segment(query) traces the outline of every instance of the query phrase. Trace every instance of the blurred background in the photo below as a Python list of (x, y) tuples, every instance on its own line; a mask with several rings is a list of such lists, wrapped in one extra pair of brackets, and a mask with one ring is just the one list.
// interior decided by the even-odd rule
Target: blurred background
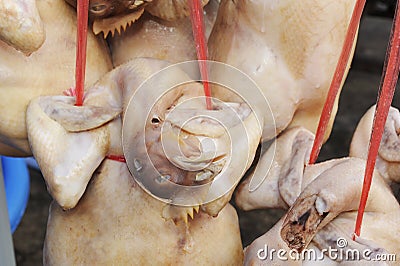
[[(357, 46), (355, 54), (349, 74), (343, 88), (339, 104), (339, 109), (330, 139), (323, 147), (319, 158), (320, 162), (332, 158), (347, 156), (352, 135), (358, 122), (367, 109), (375, 103), (377, 95), (388, 40), (396, 1), (387, 0), (375, 1), (369, 0), (361, 22)], [(24, 215), (19, 226), (13, 235), (14, 247), (17, 265), (42, 265), (42, 251), (45, 234), (49, 205), (52, 199), (47, 192), (45, 183), (39, 171), (29, 167), (31, 179), (31, 184), (29, 201)], [(279, 210), (261, 210), (246, 212), (238, 211), (243, 243), (245, 246), (264, 233), (279, 219), (283, 212)], [(399, 91), (394, 96), (393, 106), (400, 108)]]

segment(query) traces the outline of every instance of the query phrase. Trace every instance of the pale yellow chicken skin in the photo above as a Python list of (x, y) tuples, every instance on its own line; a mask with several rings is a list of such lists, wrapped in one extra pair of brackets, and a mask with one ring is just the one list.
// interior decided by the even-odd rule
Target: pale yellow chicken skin
[[(307, 165), (313, 138), (312, 133), (303, 128), (292, 128), (277, 138), (276, 155), (273, 160), (271, 170), (259, 188), (253, 192), (248, 190), (250, 176), (240, 185), (236, 198), (237, 205), (246, 210), (261, 208), (278, 208), (289, 209), (282, 219), (272, 228), (245, 249), (245, 265), (279, 265), (283, 262), (276, 257), (272, 261), (271, 257), (261, 260), (257, 252), (266, 245), (271, 249), (281, 249), (285, 251), (288, 259), (288, 265), (312, 265), (316, 259), (290, 259), (289, 254), (292, 248), (300, 252), (305, 249), (313, 249), (319, 258), (318, 263), (352, 265), (378, 265), (376, 261), (370, 262), (362, 258), (352, 262), (345, 259), (336, 261), (321, 253), (322, 249), (337, 248), (337, 239), (345, 239), (347, 245), (343, 249), (343, 253), (347, 250), (358, 250), (359, 254), (366, 250), (371, 250), (369, 258), (376, 258), (382, 254), (399, 254), (400, 231), (397, 226), (400, 221), (400, 206), (386, 183), (379, 173), (375, 172), (365, 212), (361, 237), (355, 241), (351, 239), (354, 228), (363, 180), (366, 161), (358, 158), (350, 157), (330, 160), (312, 165)], [(361, 142), (358, 134), (352, 141), (360, 148)], [(396, 262), (386, 261), (390, 264)]]
[[(325, 101), (330, 83), (337, 64), (355, 2), (354, 0), (343, 0), (335, 1), (315, 0), (297, 1), (293, 0), (275, 1), (265, 1), (223, 0), (219, 9), (216, 21), (209, 40), (210, 59), (226, 63), (238, 68), (254, 80), (263, 93), (270, 105), (274, 119), (268, 118), (265, 124), (264, 133), (270, 140), (286, 128), (297, 126), (302, 126), (314, 133), (317, 127), (321, 111)], [(220, 93), (217, 86), (212, 91), (213, 95), (224, 100), (233, 101), (235, 95)], [(337, 108), (337, 97), (327, 132), (326, 138), (329, 136)], [(223, 73), (215, 73), (215, 75), (225, 75)], [(274, 123), (275, 128), (271, 127)]]
[[(38, 0), (37, 5), (44, 27), (46, 38), (42, 46), (28, 57), (5, 43), (0, 41), (0, 84), (0, 107), (2, 111), (0, 115), (0, 153), (4, 155), (21, 156), (31, 155), (31, 151), (28, 143), (25, 120), (27, 106), (31, 99), (41, 95), (61, 95), (63, 91), (75, 85), (75, 62), (76, 40), (76, 15), (73, 9), (61, 0), (52, 1)], [(112, 68), (109, 52), (103, 42), (88, 33), (88, 46), (86, 76), (86, 85), (91, 84)]]
[(163, 210), (167, 205), (144, 192), (133, 179), (124, 163), (106, 160), (96, 172), (92, 179), (84, 196), (76, 207), (70, 211), (64, 212), (54, 201), (51, 207), (46, 236), (44, 252), (44, 265), (68, 265), (75, 264), (89, 265), (94, 263), (98, 265), (153, 265), (157, 264), (186, 265), (242, 265), (243, 255), (237, 216), (232, 206), (228, 205), (214, 218), (202, 212), (194, 213), (194, 219), (189, 218), (187, 226), (182, 220), (175, 225), (173, 220), (162, 218)]

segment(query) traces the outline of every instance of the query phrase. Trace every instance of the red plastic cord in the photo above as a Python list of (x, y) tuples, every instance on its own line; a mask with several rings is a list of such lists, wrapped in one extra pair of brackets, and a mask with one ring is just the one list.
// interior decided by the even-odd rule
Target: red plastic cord
[(84, 90), (85, 72), (86, 66), (86, 56), (87, 38), (88, 18), (88, 14), (89, 0), (77, 0), (77, 17), (78, 21), (77, 28), (77, 41), (76, 60), (75, 79), (76, 83), (75, 87), (76, 93), (76, 101), (75, 106), (82, 106), (83, 102)]
[(348, 63), (351, 51), (360, 20), (365, 4), (366, 0), (358, 0), (355, 5), (353, 12), (346, 35), (339, 60), (332, 80), (330, 86), (326, 100), (321, 114), (312, 149), (311, 151), (309, 163), (313, 165), (316, 161), (320, 152), (327, 126), (330, 119), (333, 106), (341, 84), (342, 82), (345, 70)]
[(395, 17), (392, 26), (390, 39), (386, 54), (385, 62), (377, 101), (369, 147), (368, 156), (365, 171), (364, 180), (357, 218), (353, 238), (360, 235), (362, 221), (370, 188), (377, 155), (389, 110), (393, 97), (399, 73), (400, 63), (400, 59), (399, 55), (400, 51), (400, 22), (398, 9), (398, 5), (397, 3)]
[(106, 158), (112, 160), (120, 162), (126, 163), (125, 157), (122, 155), (107, 155)]
[(212, 110), (211, 95), (211, 90), (209, 86), (209, 82), (207, 66), (208, 50), (206, 42), (205, 33), (205, 29), (203, 17), (203, 10), (201, 0), (188, 0), (190, 8), (192, 27), (194, 39), (196, 45), (197, 57), (199, 61), (199, 65), (204, 88), (204, 92), (206, 97), (206, 105), (208, 110)]

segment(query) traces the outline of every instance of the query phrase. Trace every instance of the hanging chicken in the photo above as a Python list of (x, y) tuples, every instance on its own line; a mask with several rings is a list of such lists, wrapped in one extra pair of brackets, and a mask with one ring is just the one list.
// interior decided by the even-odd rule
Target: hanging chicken
[[(123, 155), (121, 139), (121, 115), (125, 115), (128, 101), (142, 82), (168, 65), (167, 62), (154, 59), (136, 59), (113, 70), (86, 92), (83, 106), (73, 106), (74, 98), (70, 96), (42, 96), (32, 101), (27, 112), (28, 135), (34, 155), (42, 169), (50, 191), (55, 200), (50, 211), (46, 241), (45, 264), (58, 264), (62, 262), (84, 263), (117, 261), (121, 263), (131, 261), (146, 263), (159, 261), (184, 264), (191, 262), (201, 262), (212, 261), (218, 264), (236, 264), (242, 261), (242, 250), (236, 213), (228, 203), (229, 198), (222, 197), (201, 205), (184, 207), (174, 206), (148, 195), (129, 173), (125, 162), (116, 162), (109, 159)], [(183, 114), (196, 112), (208, 114), (204, 100), (188, 108), (178, 109), (179, 103), (202, 94), (202, 87), (198, 82), (179, 86), (176, 90), (166, 94), (153, 108), (151, 113), (134, 113), (146, 118), (146, 132), (137, 124), (132, 124), (132, 141), (145, 141), (148, 155), (162, 176), (154, 177), (161, 182), (163, 177), (179, 184), (188, 184), (211, 180), (231, 158), (229, 138), (222, 127), (203, 119), (184, 126), (185, 134), (179, 134), (179, 129), (187, 117)], [(232, 107), (243, 120), (245, 127), (254, 132), (247, 141), (239, 135), (230, 142), (243, 143), (241, 155), (251, 157), (246, 166), (249, 167), (261, 136), (261, 131), (257, 121), (249, 108), (240, 104), (232, 104), (212, 111), (216, 117), (223, 117), (233, 129), (239, 125), (230, 121), (229, 111)], [(185, 154), (190, 158), (199, 154), (205, 155), (193, 162), (176, 156), (173, 164), (165, 156), (162, 144), (168, 146), (179, 142)], [(161, 87), (186, 75), (182, 70), (157, 80), (157, 87)], [(206, 136), (214, 140), (218, 148), (214, 155), (205, 152), (206, 147), (198, 144)], [(142, 112), (151, 104), (146, 97), (132, 104)], [(154, 246), (167, 245), (157, 251), (159, 259), (155, 260), (151, 255)], [(135, 167), (143, 170), (149, 167), (144, 161), (136, 160)], [(81, 237), (88, 241), (78, 253), (74, 248), (82, 242)], [(193, 168), (202, 167), (196, 171), (184, 171), (180, 167), (188, 165)], [(57, 241), (67, 238), (72, 245), (59, 245)], [(177, 108), (178, 117), (169, 118), (168, 113), (174, 112)], [(169, 126), (173, 127), (162, 136), (161, 129)], [(211, 164), (202, 168), (203, 163), (210, 160)], [(230, 240), (228, 245), (224, 244), (227, 234)], [(124, 119), (124, 123), (133, 123), (128, 119)], [(102, 249), (111, 251), (99, 254)], [(217, 253), (215, 247), (221, 245)], [(111, 206), (105, 207), (104, 201)]]
[[(169, 64), (155, 59), (136, 59), (125, 64), (123, 45), (114, 39), (112, 45), (114, 62), (122, 65), (103, 77), (96, 84), (93, 79), (86, 82), (91, 85), (85, 94), (83, 106), (74, 106), (74, 98), (69, 96), (42, 96), (32, 100), (28, 108), (27, 117), (28, 136), (33, 152), (41, 167), (50, 191), (55, 200), (51, 209), (45, 252), (45, 263), (54, 264), (67, 261), (89, 264), (93, 262), (128, 262), (135, 260), (144, 263), (155, 262), (151, 255), (152, 247), (160, 247), (159, 231), (163, 232), (161, 237), (168, 247), (159, 251), (161, 261), (175, 263), (203, 262), (211, 259), (218, 264), (234, 264), (242, 261), (241, 247), (236, 215), (228, 202), (232, 194), (234, 186), (222, 197), (199, 206), (177, 207), (157, 200), (147, 195), (133, 179), (123, 162), (114, 162), (109, 159), (122, 158), (121, 136), (122, 120), (126, 114), (127, 103), (142, 81)], [(249, 107), (239, 98), (218, 87), (212, 91), (241, 117), (250, 134), (250, 142), (238, 145), (244, 149), (233, 151), (247, 159), (246, 170), (250, 165), (259, 141), (270, 139), (286, 129), (300, 124), (314, 130), (324, 98), (343, 40), (354, 1), (338, 1), (326, 6), (324, 2), (307, 1), (301, 4), (289, 1), (259, 3), (223, 1), (210, 40), (211, 58), (234, 65), (255, 80), (272, 108), (272, 117), (267, 114), (260, 120), (255, 119), (254, 112), (266, 110), (262, 104)], [(151, 137), (146, 144), (155, 161), (155, 165), (163, 170), (162, 179), (184, 184), (212, 180), (233, 154), (225, 150), (224, 144), (226, 139), (221, 128), (205, 121), (192, 127), (185, 123), (191, 112), (205, 114), (210, 111), (227, 120), (226, 109), (215, 104), (215, 110), (206, 110), (204, 104), (194, 105), (189, 112), (175, 107), (185, 99), (202, 94), (200, 84), (181, 88), (154, 108), (153, 118), (146, 120), (146, 129)], [(183, 52), (161, 50), (159, 43), (153, 48), (140, 41), (147, 29), (155, 34), (168, 23), (146, 15), (142, 17), (146, 27), (141, 31), (131, 27), (137, 48), (132, 46), (129, 57), (146, 56), (176, 62), (193, 56), (184, 42), (179, 45)], [(165, 125), (171, 126), (167, 143), (181, 142), (191, 156), (203, 151), (196, 146), (205, 135), (219, 143), (217, 154), (195, 160), (181, 160), (179, 156), (169, 163), (162, 152), (160, 128)], [(306, 154), (287, 169), (289, 174), (278, 188), (287, 192), (276, 196), (277, 190), (272, 190), (270, 196), (279, 206), (290, 207), (303, 189), (295, 175), (302, 172)], [(139, 17), (144, 8), (154, 15), (166, 19), (175, 19), (161, 1), (129, 1), (135, 16)], [(113, 16), (132, 14), (121, 3), (115, 2), (111, 9), (103, 9), (106, 2), (96, 6), (92, 11), (106, 11)], [(177, 169), (174, 164), (195, 167), (204, 163), (204, 158), (213, 162), (193, 175)], [(232, 241), (216, 254), (214, 247), (224, 242), (223, 235), (228, 234)], [(80, 243), (85, 239), (90, 239), (79, 253), (75, 251), (76, 243)], [(137, 110), (153, 103), (143, 98)], [(303, 133), (305, 143), (312, 141), (312, 133)], [(176, 110), (181, 115), (172, 119), (166, 114)], [(63, 246), (59, 242), (72, 237), (71, 245)], [(188, 135), (176, 135), (176, 128), (183, 128)], [(203, 230), (209, 226), (222, 229), (220, 234), (212, 230)], [(132, 161), (138, 170), (144, 167), (141, 161)], [(184, 2), (178, 2), (183, 14), (187, 15)], [(141, 249), (138, 244), (142, 238), (149, 244)], [(218, 71), (211, 74), (211, 78), (227, 74)], [(110, 22), (113, 17), (106, 18), (98, 13), (98, 18)], [(215, 242), (201, 242), (208, 237), (214, 237)], [(311, 16), (304, 16), (305, 10), (314, 10)], [(241, 138), (233, 138), (233, 143), (243, 143)], [(110, 240), (118, 244), (109, 249)], [(150, 48), (142, 55), (141, 47)], [(188, 34), (184, 29), (178, 39)], [(179, 256), (171, 258), (170, 254), (178, 252)], [(179, 30), (179, 24), (168, 29)], [(121, 209), (113, 209), (121, 202)], [(267, 160), (268, 151), (261, 160)], [(100, 250), (113, 250), (107, 254)], [(116, 182), (118, 176), (124, 182)], [(115, 29), (104, 29), (106, 33)], [(150, 25), (156, 25), (153, 32)], [(129, 233), (135, 234), (131, 239)]]

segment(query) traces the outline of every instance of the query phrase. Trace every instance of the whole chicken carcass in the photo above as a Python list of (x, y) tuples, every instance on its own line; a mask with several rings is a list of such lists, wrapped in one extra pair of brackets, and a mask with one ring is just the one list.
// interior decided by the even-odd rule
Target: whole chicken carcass
[[(42, 169), (49, 189), (55, 201), (51, 207), (45, 249), (45, 263), (56, 264), (68, 261), (72, 263), (117, 262), (137, 261), (147, 263), (161, 261), (180, 264), (195, 263), (238, 264), (242, 259), (241, 243), (235, 211), (228, 203), (235, 184), (227, 194), (210, 202), (186, 207), (174, 206), (148, 195), (129, 173), (125, 163), (103, 160), (106, 155), (122, 155), (121, 138), (121, 113), (129, 133), (127, 140), (131, 139), (136, 153), (146, 152), (160, 173), (156, 180), (168, 176), (171, 181), (184, 185), (213, 181), (213, 177), (221, 172), (219, 179), (229, 179), (234, 171), (245, 171), (232, 164), (226, 172), (221, 171), (232, 156), (229, 143), (229, 136), (236, 143), (240, 143), (237, 150), (246, 164), (245, 169), (250, 166), (261, 135), (261, 128), (250, 109), (246, 105), (232, 103), (213, 110), (206, 110), (204, 99), (196, 100), (202, 93), (202, 86), (198, 83), (190, 83), (179, 86), (174, 90), (161, 95), (160, 101), (152, 102), (152, 97), (158, 98), (160, 94), (145, 90), (139, 92), (138, 87), (146, 79), (169, 65), (166, 61), (138, 58), (115, 69), (101, 79), (86, 92), (83, 107), (73, 106), (73, 98), (66, 96), (42, 96), (32, 101), (28, 108), (27, 117), (29, 138), (34, 155)], [(166, 85), (190, 78), (180, 69), (173, 73), (156, 78), (151, 85), (164, 91)], [(238, 124), (230, 115), (233, 111), (239, 116), (250, 133), (248, 143), (242, 135), (234, 134)], [(165, 146), (174, 147), (175, 142), (186, 156), (172, 156), (167, 158)], [(142, 117), (146, 122), (144, 127), (127, 117), (127, 106), (135, 107), (133, 117)], [(227, 136), (224, 128), (217, 123), (201, 118), (205, 116), (219, 118), (220, 123), (227, 119), (224, 125), (231, 128), (233, 135)], [(208, 146), (199, 145), (204, 138), (212, 139), (216, 146), (215, 153), (209, 153)], [(134, 166), (144, 170), (149, 167), (142, 159), (133, 161)], [(85, 238), (85, 248), (76, 253), (76, 245), (82, 242)], [(140, 95), (137, 102), (128, 103), (131, 95)], [(99, 253), (112, 243), (112, 253)], [(145, 142), (146, 150), (140, 151), (139, 142)], [(72, 238), (70, 227), (80, 231)], [(67, 238), (72, 245), (58, 245)], [(155, 247), (158, 251), (158, 257), (151, 256)], [(225, 246), (226, 236), (229, 236), (229, 244)], [(216, 245), (224, 245), (217, 252)], [(111, 205), (105, 209), (104, 201)], [(160, 243), (167, 246), (160, 249)], [(167, 128), (163, 135), (162, 127)], [(195, 99), (188, 104), (186, 100)], [(133, 162), (127, 157), (128, 164)], [(179, 127), (185, 132), (179, 133)], [(209, 246), (202, 241), (210, 242)]]
[[(0, 106), (2, 110), (0, 117), (0, 153), (4, 155), (21, 156), (31, 155), (31, 150), (28, 143), (25, 119), (27, 106), (32, 99), (42, 95), (56, 95), (73, 86), (75, 77), (76, 16), (74, 10), (61, 0), (52, 1), (40, 0), (36, 2), (43, 22), (46, 38), (42, 46), (34, 53), (27, 57), (5, 43), (0, 41), (0, 94)], [(91, 84), (112, 68), (109, 52), (102, 41), (95, 38), (93, 34), (88, 34), (86, 84)]]
[(375, 173), (371, 190), (364, 218), (362, 236), (355, 241), (351, 239), (360, 196), (365, 164), (364, 160), (351, 157), (331, 160), (313, 165), (306, 166), (312, 145), (313, 134), (304, 128), (292, 128), (279, 137), (276, 141), (276, 153), (271, 170), (259, 188), (253, 192), (248, 190), (249, 179), (244, 181), (240, 186), (235, 200), (239, 206), (247, 210), (258, 208), (289, 208), (288, 212), (275, 226), (245, 249), (245, 264), (260, 265), (280, 265), (281, 261), (275, 256), (274, 262), (263, 253), (266, 245), (269, 249), (283, 250), (289, 262), (295, 265), (308, 265), (307, 259), (292, 259), (289, 255), (292, 249), (300, 252), (305, 249), (313, 250), (317, 256), (330, 265), (351, 263), (364, 265), (366, 260), (349, 262), (344, 259), (331, 258), (320, 251), (330, 248), (337, 248), (337, 239), (344, 239), (347, 246), (342, 248), (344, 252), (356, 250), (361, 253), (365, 250), (371, 250), (370, 254), (371, 258), (379, 254), (398, 253), (398, 239), (400, 232), (397, 227), (400, 217), (400, 207), (390, 190), (379, 174)]
[[(223, 0), (220, 6), (216, 21), (209, 40), (210, 59), (223, 62), (238, 68), (253, 79), (259, 87), (270, 104), (276, 125), (276, 132), (266, 126), (275, 122), (271, 120), (265, 123), (266, 136), (270, 139), (288, 127), (299, 125), (315, 132), (327, 93), (344, 41), (346, 32), (355, 2), (354, 0), (327, 1), (323, 0), (316, 0), (297, 1), (293, 0), (275, 1), (239, 1)], [(215, 96), (224, 100), (233, 101), (234, 95), (220, 92), (216, 86), (212, 91)], [(337, 101), (332, 113), (335, 114), (337, 109)], [(214, 75), (224, 75), (227, 73), (221, 72)], [(330, 128), (333, 122), (334, 114), (330, 122)]]

